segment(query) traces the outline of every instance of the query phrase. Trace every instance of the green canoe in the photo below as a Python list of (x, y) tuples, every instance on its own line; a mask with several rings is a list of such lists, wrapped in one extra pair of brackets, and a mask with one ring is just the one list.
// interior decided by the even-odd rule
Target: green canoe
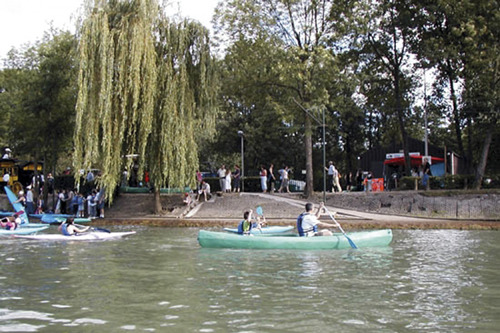
[[(305, 250), (328, 249), (347, 249), (352, 248), (345, 236), (341, 233), (336, 233), (332, 236), (306, 237), (299, 237), (296, 235), (289, 236), (263, 235), (238, 235), (238, 234), (200, 230), (198, 236), (198, 242), (202, 247), (213, 248), (263, 249), (298, 249)], [(379, 246), (386, 246), (390, 244), (392, 240), (392, 232), (390, 228), (381, 230), (354, 232), (346, 233), (359, 248)]]

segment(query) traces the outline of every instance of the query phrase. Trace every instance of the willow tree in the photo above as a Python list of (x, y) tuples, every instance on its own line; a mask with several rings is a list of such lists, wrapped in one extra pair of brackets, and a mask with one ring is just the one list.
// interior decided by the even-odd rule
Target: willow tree
[(217, 75), (214, 59), (210, 56), (209, 33), (207, 29), (198, 23), (187, 21), (176, 23), (163, 18), (158, 22), (157, 31), (158, 39), (156, 45), (158, 78), (155, 111), (153, 117), (153, 126), (145, 161), (150, 173), (155, 190), (156, 204), (156, 211), (160, 211), (159, 200), (159, 188), (165, 185), (174, 186), (194, 185), (195, 179), (194, 175), (198, 166), (198, 153), (197, 138), (212, 134), (215, 127), (216, 105), (216, 98), (218, 91)]
[[(162, 11), (155, 0), (128, 0), (96, 1), (82, 25), (80, 41), (80, 63), (74, 158), (75, 169), (88, 169), (97, 165), (102, 171), (102, 176), (98, 180), (100, 186), (113, 189), (119, 184), (123, 169), (131, 166), (132, 160), (123, 157), (130, 155), (137, 155), (139, 179), (146, 167), (150, 172), (151, 181), (157, 192), (157, 212), (159, 208), (159, 189), (167, 183), (171, 186), (181, 186), (193, 184), (194, 180), (193, 174), (197, 166), (197, 147), (194, 139), (195, 133), (214, 128), (210, 117), (217, 85), (210, 81), (215, 75), (212, 71), (207, 30), (194, 24), (172, 25), (162, 16)], [(107, 198), (112, 201), (113, 191), (106, 191)], [(208, 119), (200, 126), (204, 117)]]

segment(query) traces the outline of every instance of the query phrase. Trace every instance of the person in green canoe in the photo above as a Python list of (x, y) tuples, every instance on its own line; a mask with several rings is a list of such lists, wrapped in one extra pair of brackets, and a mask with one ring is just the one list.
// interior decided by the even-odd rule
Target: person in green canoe
[(247, 210), (249, 211), (245, 211), (243, 215), (243, 220), (239, 223), (238, 228), (238, 234), (245, 235), (249, 235), (252, 228), (252, 220), (251, 222), (252, 216), (252, 210)]
[(314, 205), (311, 203), (306, 203), (305, 208), (305, 212), (299, 215), (297, 219), (297, 229), (300, 237), (321, 236), (331, 236), (334, 234), (329, 230), (325, 229), (321, 230), (318, 230), (318, 227), (335, 227), (337, 225), (318, 221), (321, 214), (321, 212), (324, 208), (324, 204), (325, 203), (321, 202), (315, 214), (312, 213), (314, 209)]
[(63, 224), (62, 222), (58, 228), (58, 229), (62, 234), (66, 236), (70, 236), (75, 235), (79, 233), (83, 233), (89, 230), (90, 228), (89, 226), (81, 228), (77, 227), (74, 223), (74, 219), (70, 216)]

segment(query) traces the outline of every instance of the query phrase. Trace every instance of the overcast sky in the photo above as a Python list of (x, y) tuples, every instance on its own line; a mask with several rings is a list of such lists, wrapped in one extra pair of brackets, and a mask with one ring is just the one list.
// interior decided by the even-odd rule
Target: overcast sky
[[(84, 0), (0, 0), (0, 59), (5, 58), (8, 51), (13, 47), (18, 47), (26, 43), (32, 43), (42, 38), (44, 32), (49, 29), (51, 22), (55, 28), (67, 29), (74, 32), (74, 18)], [(172, 6), (172, 14), (177, 13), (179, 9), (182, 16), (191, 18), (199, 21), (204, 25), (209, 28), (214, 8), (219, 0), (171, 0)]]

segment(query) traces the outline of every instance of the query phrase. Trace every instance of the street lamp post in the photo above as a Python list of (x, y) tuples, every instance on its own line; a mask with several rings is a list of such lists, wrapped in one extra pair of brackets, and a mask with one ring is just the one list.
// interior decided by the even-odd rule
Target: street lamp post
[(241, 139), (241, 180), (241, 191), (244, 192), (244, 132), (240, 130), (236, 133), (238, 133), (238, 135)]

